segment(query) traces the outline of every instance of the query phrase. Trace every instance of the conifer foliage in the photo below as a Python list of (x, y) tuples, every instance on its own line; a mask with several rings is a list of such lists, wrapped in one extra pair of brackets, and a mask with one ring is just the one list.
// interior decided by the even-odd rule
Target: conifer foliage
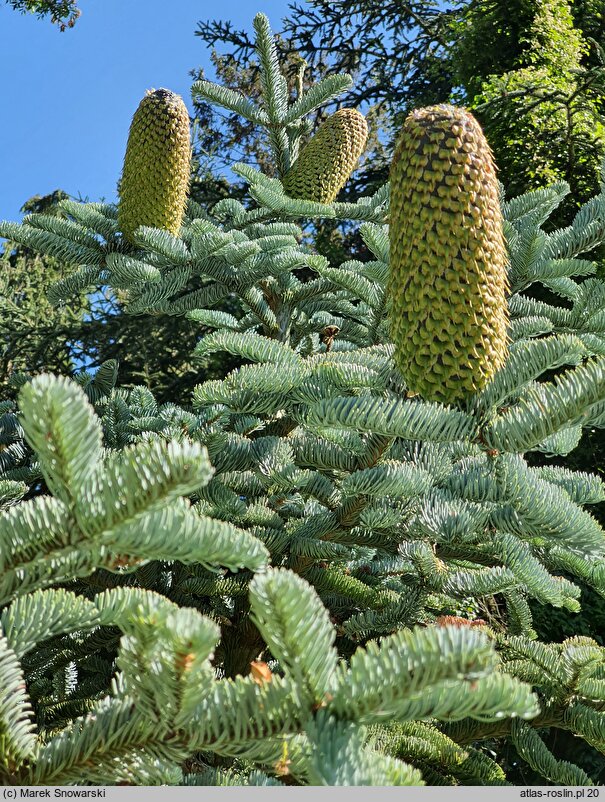
[[(542, 227), (569, 190), (562, 183), (501, 203), (508, 254), (507, 276), (508, 348), (489, 380), (442, 405), (399, 372), (389, 332), (398, 301), (389, 297), (389, 273), (405, 269), (389, 228), (389, 186), (352, 204), (291, 197), (280, 180), (239, 164), (251, 192), (247, 205), (227, 198), (208, 210), (189, 202), (179, 230), (142, 224), (128, 236), (120, 224), (122, 211), (106, 204), (61, 202), (68, 219), (32, 215), (21, 224), (1, 223), (0, 235), (73, 263), (74, 272), (48, 290), (54, 303), (100, 285), (124, 293), (130, 314), (187, 315), (201, 326), (195, 359), (226, 351), (244, 362), (221, 380), (200, 382), (189, 405), (158, 404), (147, 388), (119, 389), (115, 362), (71, 380), (46, 374), (21, 378), (20, 403), (1, 406), (0, 449), (1, 660), (0, 771), (4, 783), (333, 784), (507, 784), (499, 750), (506, 744), (548, 783), (591, 785), (597, 778), (551, 753), (541, 736), (552, 727), (570, 731), (605, 753), (605, 649), (581, 636), (556, 645), (536, 641), (528, 599), (578, 611), (580, 579), (605, 597), (605, 533), (586, 507), (605, 500), (605, 486), (599, 477), (531, 463), (531, 454), (565, 455), (576, 446), (584, 427), (605, 426), (605, 287), (584, 255), (605, 240), (605, 193), (583, 205), (570, 228), (547, 232)], [(193, 92), (265, 128), (281, 177), (295, 164), (307, 114), (349, 86), (348, 76), (330, 76), (291, 103), (279, 68), (267, 19), (261, 14), (254, 19), (264, 90), (262, 106), (206, 80), (195, 84)], [(358, 222), (372, 260), (347, 262), (336, 269), (310, 247), (299, 222), (324, 218)], [(449, 328), (438, 339), (466, 376), (468, 353), (455, 350)], [(547, 287), (561, 303), (537, 301), (525, 291), (535, 284)], [(418, 305), (450, 302), (446, 274), (443, 297), (418, 295)]]

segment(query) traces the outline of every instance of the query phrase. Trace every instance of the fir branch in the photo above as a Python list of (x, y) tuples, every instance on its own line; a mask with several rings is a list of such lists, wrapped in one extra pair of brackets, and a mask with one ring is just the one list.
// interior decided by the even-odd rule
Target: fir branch
[(333, 686), (338, 656), (334, 647), (335, 633), (329, 619), (328, 613), (311, 587), (292, 572), (281, 570), (274, 570), (254, 578), (250, 588), (250, 598), (252, 617), (268, 644), (274, 657), (278, 659), (286, 674), (301, 692), (306, 691), (314, 704), (321, 704)]

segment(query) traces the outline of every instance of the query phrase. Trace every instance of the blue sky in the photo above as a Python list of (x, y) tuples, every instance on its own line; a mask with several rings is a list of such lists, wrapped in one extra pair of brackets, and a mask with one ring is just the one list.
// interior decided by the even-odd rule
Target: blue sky
[(210, 69), (209, 54), (200, 38), (194, 35), (198, 21), (209, 19), (230, 19), (236, 27), (251, 30), (253, 14), (260, 10), (268, 15), (273, 29), (280, 30), (280, 19), (287, 13), (287, 0), (256, 0), (253, 5), (243, 0), (225, 0), (221, 3), (208, 3), (203, 0), (79, 0), (82, 13), (74, 28), (63, 33), (48, 20), (20, 14), (0, 0), (0, 73), (3, 79), (3, 123), (0, 127), (0, 219), (20, 220), (19, 207), (34, 194), (44, 195), (60, 188), (74, 196), (92, 200), (115, 200), (115, 187), (120, 173), (131, 118), (146, 89), (165, 87), (182, 95), (191, 111), (189, 70), (200, 66)]

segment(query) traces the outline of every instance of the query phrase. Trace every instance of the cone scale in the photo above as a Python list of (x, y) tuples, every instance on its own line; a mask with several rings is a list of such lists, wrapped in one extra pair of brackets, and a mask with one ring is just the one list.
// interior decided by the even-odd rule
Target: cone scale
[(395, 348), (395, 361), (411, 392), (421, 395), (425, 400), (456, 404), (482, 389), (504, 363), (507, 353), (507, 260), (496, 174), (492, 153), (477, 120), (463, 109), (442, 105), (416, 110), (408, 116), (398, 139), (391, 168), (390, 236), (390, 274), (389, 287), (391, 333)]
[(119, 192), (120, 196), (118, 218), (119, 227), (128, 241), (134, 242), (134, 233), (139, 226), (148, 226), (163, 229), (174, 235), (179, 233), (185, 209), (190, 177), (190, 163), (191, 155), (188, 111), (181, 97), (165, 89), (148, 91), (135, 112), (130, 128)]
[(365, 117), (355, 109), (341, 109), (332, 115), (318, 128), (317, 132), (302, 150), (298, 158), (283, 179), (283, 183), (286, 194), (292, 198), (325, 203), (333, 202), (355, 168), (359, 159), (365, 148), (368, 131)]

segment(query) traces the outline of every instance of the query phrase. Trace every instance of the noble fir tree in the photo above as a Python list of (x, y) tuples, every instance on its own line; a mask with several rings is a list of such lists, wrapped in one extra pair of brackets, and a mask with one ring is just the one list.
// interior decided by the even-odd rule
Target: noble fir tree
[[(577, 611), (580, 579), (605, 596), (605, 532), (585, 507), (605, 500), (600, 477), (530, 462), (531, 454), (567, 455), (586, 428), (605, 425), (605, 286), (584, 254), (605, 241), (605, 190), (582, 207), (570, 227), (545, 233), (543, 226), (569, 191), (562, 182), (504, 202), (498, 194), (491, 151), (471, 114), (445, 105), (417, 111), (401, 127), (389, 185), (351, 203), (332, 200), (355, 166), (363, 127), (356, 112), (341, 115), (301, 149), (306, 116), (350, 85), (347, 76), (328, 76), (291, 102), (266, 17), (254, 18), (262, 87), (261, 103), (204, 80), (192, 92), (243, 117), (265, 132), (273, 155), (274, 177), (242, 164), (236, 168), (250, 189), (243, 202), (227, 197), (208, 209), (190, 201), (182, 214), (183, 141), (178, 97), (157, 89), (142, 102), (147, 124), (132, 123), (118, 205), (61, 201), (66, 218), (39, 214), (0, 229), (12, 241), (73, 263), (74, 271), (48, 289), (55, 304), (100, 286), (122, 294), (130, 315), (185, 316), (206, 330), (193, 351), (198, 364), (225, 351), (244, 363), (223, 377), (200, 382), (188, 406), (158, 402), (147, 388), (119, 389), (113, 362), (74, 381), (47, 373), (21, 377), (18, 404), (3, 403), (0, 460), (2, 730), (0, 769), (5, 784), (115, 783), (217, 785), (248, 784), (507, 785), (503, 754), (512, 750), (540, 782), (591, 786), (599, 778), (551, 752), (544, 739), (553, 730), (583, 738), (595, 755), (605, 753), (605, 650), (587, 636), (550, 644), (536, 639), (528, 600)], [(374, 259), (332, 266), (302, 235), (301, 221), (354, 221)], [(526, 291), (540, 283), (561, 302), (536, 301)], [(330, 192), (316, 185), (316, 163), (329, 165)]]

